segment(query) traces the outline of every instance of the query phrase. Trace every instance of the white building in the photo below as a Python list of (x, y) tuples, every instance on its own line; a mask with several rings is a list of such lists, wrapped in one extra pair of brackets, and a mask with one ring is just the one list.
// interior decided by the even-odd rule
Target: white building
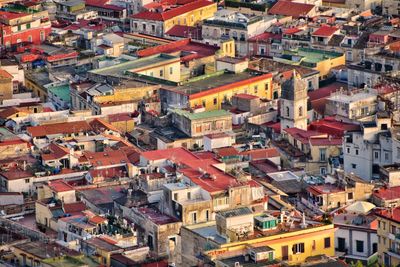
[(244, 14), (231, 10), (223, 9), (216, 12), (214, 16), (203, 21), (202, 32), (203, 42), (210, 44), (220, 46), (221, 41), (228, 39), (235, 39), (236, 52), (238, 56), (246, 56), (248, 52), (248, 39), (264, 32), (278, 20), (272, 16), (261, 16)]
[(393, 164), (392, 153), (392, 138), (388, 129), (391, 127), (391, 121), (389, 117), (381, 118), (376, 117), (376, 121), (361, 123), (361, 131), (353, 132), (349, 132), (346, 136), (343, 145), (344, 169), (345, 173), (353, 173), (365, 180), (370, 180), (374, 178), (379, 178), (379, 167), (382, 165)]
[[(378, 239), (376, 226), (377, 222), (376, 216), (370, 215), (359, 214), (352, 212), (347, 212), (345, 213), (334, 215), (333, 222), (337, 229), (335, 232), (335, 248), (338, 254), (344, 254), (344, 256), (347, 260), (356, 262), (359, 260), (365, 265), (377, 257)], [(355, 205), (362, 206), (364, 205), (372, 208), (374, 205), (370, 203), (361, 201), (348, 206), (351, 207)]]

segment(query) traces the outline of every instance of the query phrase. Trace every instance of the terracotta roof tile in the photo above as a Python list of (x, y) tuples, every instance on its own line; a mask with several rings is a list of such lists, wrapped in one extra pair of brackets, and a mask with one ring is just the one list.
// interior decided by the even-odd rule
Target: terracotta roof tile
[(272, 7), (272, 8), (268, 10), (268, 13), (274, 15), (292, 16), (293, 18), (297, 18), (305, 16), (315, 7), (314, 5), (295, 2), (280, 0)]

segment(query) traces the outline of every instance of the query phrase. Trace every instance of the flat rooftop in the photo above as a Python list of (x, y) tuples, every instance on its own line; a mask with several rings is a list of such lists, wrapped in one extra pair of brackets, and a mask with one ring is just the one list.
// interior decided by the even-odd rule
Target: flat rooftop
[(67, 102), (71, 102), (70, 89), (69, 84), (65, 84), (65, 85), (56, 86), (48, 88), (48, 91), (52, 93), (56, 96), (60, 98), (62, 101)]
[(292, 61), (292, 56), (298, 57), (302, 57), (302, 66), (304, 62), (306, 65), (307, 63), (314, 64), (324, 61), (328, 59), (337, 58), (344, 55), (340, 53), (329, 51), (320, 50), (308, 48), (297, 48), (299, 49), (284, 51), (284, 52), (281, 58), (290, 61)]
[(354, 93), (340, 92), (335, 92), (330, 95), (331, 96), (326, 99), (328, 100), (338, 102), (346, 103), (350, 103), (359, 101), (366, 100), (370, 98), (376, 98), (377, 96), (376, 94), (367, 92), (365, 91), (361, 91), (359, 92)]
[(166, 54), (160, 54), (154, 56), (146, 57), (138, 59), (131, 61), (124, 62), (116, 65), (89, 71), (89, 73), (106, 76), (125, 76), (125, 71), (130, 71), (134, 72), (134, 71), (142, 68), (149, 67), (162, 64), (171, 61), (180, 59), (177, 57)]
[(179, 109), (175, 109), (173, 112), (180, 115), (185, 117), (189, 119), (190, 120), (200, 120), (204, 119), (222, 117), (231, 116), (231, 113), (225, 110), (215, 110), (211, 111), (195, 112), (191, 112), (187, 110)]
[(254, 78), (264, 76), (260, 73), (246, 71), (241, 73), (221, 72), (214, 73), (213, 75), (206, 75), (195, 78), (191, 81), (181, 86), (176, 87), (169, 90), (177, 91), (181, 93), (189, 95), (193, 95), (201, 92), (205, 92), (209, 90), (235, 83), (245, 81)]

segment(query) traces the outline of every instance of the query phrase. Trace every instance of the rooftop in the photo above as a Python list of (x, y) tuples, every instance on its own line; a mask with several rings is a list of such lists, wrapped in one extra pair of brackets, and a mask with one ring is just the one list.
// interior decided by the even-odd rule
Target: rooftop
[(285, 50), (281, 58), (281, 59), (288, 60), (289, 62), (294, 60), (296, 57), (296, 61), (299, 56), (301, 59), (301, 65), (303, 66), (310, 67), (314, 67), (314, 65), (309, 65), (311, 64), (315, 64), (326, 60), (329, 59), (337, 58), (343, 56), (343, 54), (341, 53), (333, 52), (331, 51), (319, 50), (311, 48), (297, 48), (299, 49), (291, 50)]
[(92, 70), (89, 73), (106, 76), (124, 76), (126, 71), (134, 72), (139, 70), (143, 68), (147, 68), (153, 66), (158, 66), (168, 62), (180, 61), (178, 57), (177, 57), (166, 54), (156, 54), (158, 55), (150, 56), (130, 61), (125, 62), (111, 66), (103, 68)]
[(90, 131), (91, 129), (90, 125), (85, 121), (77, 121), (75, 122), (66, 122), (50, 124), (37, 126), (27, 127), (27, 132), (33, 137), (43, 137), (48, 135), (67, 134), (77, 133)]
[(214, 118), (224, 117), (231, 116), (231, 113), (225, 110), (217, 110), (198, 112), (191, 112), (187, 110), (179, 109), (174, 109), (173, 112), (181, 116), (183, 116), (187, 118), (192, 121), (196, 120), (200, 120)]
[(165, 21), (194, 10), (202, 8), (208, 6), (215, 5), (215, 3), (205, 0), (199, 0), (201, 1), (196, 1), (174, 7), (170, 6), (167, 10), (161, 12), (148, 10), (139, 13), (132, 16), (132, 18), (137, 19), (161, 21)]
[(315, 7), (314, 5), (288, 1), (283, 0), (279, 0), (273, 7), (268, 10), (268, 13), (274, 15), (291, 16), (294, 18), (304, 17)]
[(57, 256), (61, 253), (65, 255), (74, 256), (78, 256), (79, 254), (78, 252), (64, 248), (56, 243), (45, 243), (37, 241), (35, 242), (29, 242), (21, 244), (15, 245), (14, 247), (24, 252), (24, 253), (33, 255), (39, 259), (43, 259), (52, 258)]
[(54, 86), (47, 89), (50, 92), (54, 95), (59, 98), (63, 101), (68, 103), (71, 102), (70, 89), (69, 84), (65, 84), (65, 85)]
[(272, 77), (272, 74), (265, 74), (255, 73), (246, 71), (241, 73), (219, 72), (212, 75), (206, 75), (198, 77), (187, 83), (181, 86), (176, 87), (169, 90), (188, 95), (190, 99), (206, 96), (206, 95), (225, 91), (241, 85), (245, 85)]

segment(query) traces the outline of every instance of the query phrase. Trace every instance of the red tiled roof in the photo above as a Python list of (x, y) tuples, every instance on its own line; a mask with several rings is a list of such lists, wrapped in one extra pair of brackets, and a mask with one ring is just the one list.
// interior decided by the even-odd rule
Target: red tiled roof
[(22, 55), (21, 58), (21, 62), (25, 63), (28, 62), (32, 62), (38, 59), (39, 59), (40, 55), (34, 54), (28, 54), (26, 55)]
[(89, 222), (95, 224), (100, 224), (105, 222), (106, 220), (107, 222), (107, 219), (97, 215), (94, 216), (90, 218), (89, 217)]
[(42, 153), (41, 156), (44, 161), (59, 159), (69, 154), (69, 149), (59, 145), (52, 143), (46, 148), (51, 152), (47, 154), (46, 153)]
[(282, 38), (282, 34), (274, 34), (269, 32), (265, 32), (258, 35), (252, 37), (248, 39), (249, 42), (253, 42), (257, 41), (258, 42), (263, 41), (267, 41), (267, 42), (271, 40), (281, 40)]
[(78, 57), (78, 53), (74, 51), (75, 52), (72, 52), (64, 54), (60, 54), (49, 56), (47, 57), (47, 61), (50, 62), (52, 62), (60, 60), (74, 58)]
[(141, 57), (145, 57), (162, 53), (174, 53), (184, 51), (188, 51), (192, 53), (197, 57), (202, 57), (211, 56), (215, 54), (219, 48), (214, 46), (193, 42), (189, 39), (185, 39), (176, 41), (167, 44), (156, 46), (141, 50), (137, 52), (137, 56)]
[(374, 196), (377, 198), (385, 200), (389, 200), (400, 199), (400, 186), (396, 186), (396, 187), (385, 188), (381, 188), (373, 193), (373, 197)]
[(3, 69), (0, 69), (0, 77), (6, 79), (12, 79), (13, 77), (10, 73)]
[(139, 13), (132, 16), (132, 18), (139, 19), (148, 20), (163, 21), (171, 19), (175, 17), (189, 12), (200, 8), (212, 5), (216, 5), (216, 3), (205, 0), (200, 0), (192, 2), (191, 2), (171, 9), (166, 11), (160, 12), (144, 11)]
[(304, 16), (305, 16), (315, 7), (314, 5), (301, 3), (282, 0), (279, 0), (272, 8), (268, 10), (268, 13), (274, 15), (292, 16), (294, 18), (298, 18)]
[(48, 182), (48, 185), (53, 191), (58, 192), (63, 192), (70, 191), (74, 190), (74, 188), (63, 180), (53, 180)]
[(233, 147), (222, 147), (224, 148), (219, 148), (215, 149), (215, 153), (219, 156), (222, 157), (234, 156), (238, 156), (239, 155), (239, 151)]
[(126, 154), (121, 151), (117, 150), (106, 150), (108, 151), (100, 152), (95, 152), (85, 151), (83, 155), (87, 158), (91, 165), (95, 167), (105, 167), (110, 165), (123, 164), (128, 163), (129, 159), (127, 158)]
[(89, 6), (97, 7), (101, 8), (108, 9), (116, 11), (121, 11), (125, 9), (125, 8), (118, 6), (110, 4), (108, 4), (109, 0), (85, 0), (86, 5)]
[(126, 169), (124, 166), (118, 166), (120, 167), (116, 167), (97, 169), (91, 169), (89, 172), (91, 177), (94, 178), (99, 177), (107, 179), (108, 178), (122, 177), (126, 177), (127, 176)]
[[(180, 172), (194, 183), (211, 193), (218, 193), (226, 190), (230, 187), (243, 186), (244, 184), (240, 182), (234, 177), (225, 173), (214, 166), (221, 162), (213, 158), (206, 157), (206, 158), (199, 157), (183, 148), (172, 148), (163, 150), (147, 151), (142, 153), (141, 156), (146, 159), (154, 161), (157, 160), (171, 160), (177, 164), (182, 164), (178, 171)], [(205, 174), (202, 172), (206, 172), (211, 178), (202, 177)], [(213, 177), (216, 179), (210, 179)], [(251, 185), (248, 182), (246, 184)]]
[(12, 20), (15, 19), (27, 16), (30, 14), (23, 13), (19, 13), (3, 11), (0, 11), (0, 19)]
[(289, 35), (294, 34), (298, 32), (301, 32), (302, 30), (303, 29), (295, 28), (288, 28), (290, 29), (285, 29), (283, 32), (283, 34), (285, 34)]
[(328, 37), (333, 35), (338, 29), (339, 28), (331, 26), (325, 25), (323, 25), (317, 30), (312, 33), (313, 36), (317, 36)]
[(275, 148), (267, 148), (263, 149), (259, 149), (244, 151), (239, 154), (249, 156), (251, 157), (251, 161), (266, 159), (276, 157), (280, 157), (280, 155), (277, 149)]
[(72, 203), (64, 203), (63, 205), (63, 209), (65, 213), (74, 213), (81, 212), (87, 209), (86, 205), (82, 202), (76, 202)]
[(332, 93), (340, 90), (341, 89), (346, 90), (347, 88), (347, 84), (336, 82), (334, 83), (333, 83), (315, 90), (309, 92), (308, 95), (308, 96), (311, 102), (312, 101), (318, 99), (329, 97), (331, 94)]
[(377, 216), (385, 218), (399, 223), (400, 221), (400, 207), (390, 209), (390, 208), (384, 210), (380, 210), (375, 213)]
[(66, 122), (50, 124), (30, 127), (27, 127), (27, 132), (33, 137), (40, 137), (48, 135), (63, 134), (69, 134), (83, 132), (90, 131), (91, 129), (90, 125), (85, 121), (79, 121), (75, 122)]
[(96, 118), (89, 122), (89, 124), (92, 128), (94, 130), (102, 132), (106, 130), (110, 130), (119, 133), (119, 130), (114, 126), (108, 123), (101, 119), (97, 118)]
[(29, 172), (17, 169), (13, 169), (15, 170), (4, 171), (0, 172), (0, 175), (7, 179), (8, 180), (15, 180), (28, 178), (33, 177), (33, 174)]
[(309, 186), (306, 190), (315, 194), (315, 195), (319, 195), (335, 193), (344, 191), (344, 189), (343, 189), (331, 184), (326, 184), (322, 185)]
[(317, 131), (320, 132), (328, 134), (333, 136), (340, 137), (344, 136), (345, 133), (349, 131), (356, 131), (360, 130), (360, 125), (351, 123), (342, 122), (337, 120), (333, 117), (327, 117), (323, 119), (320, 119), (322, 120), (312, 122), (309, 126), (309, 130)]
[(253, 99), (257, 99), (260, 97), (252, 95), (243, 93), (241, 93), (239, 94), (234, 95), (234, 97), (250, 100)]
[(194, 27), (182, 25), (175, 25), (168, 31), (164, 34), (171, 36), (185, 38), (189, 38), (198, 39), (196, 40), (202, 39), (202, 32), (200, 27)]

